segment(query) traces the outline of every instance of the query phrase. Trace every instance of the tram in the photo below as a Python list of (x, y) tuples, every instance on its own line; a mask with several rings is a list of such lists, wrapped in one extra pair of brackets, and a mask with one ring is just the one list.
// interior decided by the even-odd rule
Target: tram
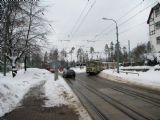
[(86, 73), (89, 74), (97, 74), (101, 72), (102, 70), (109, 69), (114, 69), (115, 67), (115, 62), (102, 62), (99, 60), (91, 60), (93, 61), (88, 61), (86, 64)]

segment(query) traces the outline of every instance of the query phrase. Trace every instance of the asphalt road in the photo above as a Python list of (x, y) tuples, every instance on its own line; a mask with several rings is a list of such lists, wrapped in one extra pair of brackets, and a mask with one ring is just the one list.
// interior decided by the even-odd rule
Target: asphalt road
[(119, 83), (112, 81), (100, 78), (96, 76), (89, 76), (84, 73), (83, 74), (79, 74), (77, 75), (75, 80), (71, 79), (66, 79), (67, 83), (70, 85), (73, 90), (77, 95), (82, 103), (86, 108), (90, 114), (93, 119), (94, 120), (160, 120), (160, 93), (158, 92), (143, 88), (140, 88), (136, 86), (127, 85), (123, 83)]

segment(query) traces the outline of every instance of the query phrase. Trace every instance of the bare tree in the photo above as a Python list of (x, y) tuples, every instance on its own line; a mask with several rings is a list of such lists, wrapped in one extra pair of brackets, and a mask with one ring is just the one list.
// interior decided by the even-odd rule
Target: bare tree
[(113, 61), (114, 59), (114, 43), (112, 41), (110, 44), (110, 61)]
[(91, 60), (93, 59), (94, 52), (95, 52), (93, 47), (90, 47)]
[(123, 51), (123, 55), (122, 53), (123, 57), (123, 62), (126, 62), (127, 60), (127, 53), (126, 49), (128, 49), (124, 46), (122, 49)]
[(75, 49), (76, 48), (72, 47), (69, 53), (70, 53), (71, 57), (71, 63), (72, 61), (72, 55)]
[(110, 54), (109, 48), (108, 44), (106, 44), (104, 50), (104, 51), (106, 55), (106, 61), (107, 61)]
[(144, 54), (147, 53), (147, 49), (146, 44), (141, 44), (137, 45), (132, 51), (131, 54), (134, 61), (135, 62), (137, 63), (144, 62)]
[(81, 64), (83, 61), (83, 49), (81, 48), (80, 47), (77, 51), (77, 62), (78, 60)]
[[(6, 5), (5, 15), (4, 16), (3, 21), (5, 21), (0, 24), (4, 27), (2, 27), (2, 32), (3, 30), (1, 37), (4, 41), (4, 48), (3, 52), (5, 56), (10, 62), (11, 63), (13, 76), (15, 76), (16, 68), (16, 62), (24, 56), (26, 56), (32, 52), (30, 51), (34, 52), (34, 48), (36, 48), (38, 44), (39, 44), (46, 39), (45, 37), (47, 33), (47, 32), (44, 28), (44, 23), (42, 17), (41, 19), (41, 14), (44, 9), (39, 7), (38, 3), (40, 3), (38, 1), (34, 1), (30, 0), (31, 1), (13, 1), (15, 2), (10, 1), (6, 1), (5, 5)], [(27, 58), (25, 57), (24, 57), (25, 59)]]

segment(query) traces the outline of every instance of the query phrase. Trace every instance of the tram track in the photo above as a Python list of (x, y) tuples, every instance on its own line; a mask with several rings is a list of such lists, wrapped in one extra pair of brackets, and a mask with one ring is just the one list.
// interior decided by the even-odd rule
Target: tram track
[[(101, 120), (109, 120), (109, 118), (101, 112), (101, 110), (96, 107), (93, 102), (90, 101), (88, 97), (85, 97), (87, 96), (83, 94), (80, 90), (81, 89), (75, 88), (74, 88), (72, 83), (69, 78), (68, 80), (67, 78), (67, 82), (74, 92), (77, 93), (77, 92), (80, 93), (80, 94), (87, 102), (90, 106), (93, 111), (98, 115)], [(93, 117), (91, 118), (95, 120)], [(79, 99), (81, 100), (80, 96)], [(91, 114), (91, 116), (92, 116), (92, 115)]]
[(83, 85), (83, 87), (95, 94), (105, 101), (113, 106), (117, 109), (125, 114), (129, 117), (134, 120), (155, 120), (149, 116), (143, 115), (141, 112), (137, 112), (137, 110), (135, 110), (132, 108), (128, 106), (123, 104), (117, 100), (107, 95), (100, 92), (90, 85), (87, 84), (87, 86), (85, 85)]
[[(150, 95), (150, 96), (140, 93), (133, 90), (130, 90), (131, 89), (119, 88), (119, 87), (117, 87), (117, 85), (114, 85), (114, 87), (119, 88), (119, 90), (128, 91), (134, 95), (139, 96), (139, 97), (147, 99), (155, 103), (159, 104), (158, 106), (160, 105), (160, 98), (157, 98)], [(99, 77), (95, 76), (96, 79), (101, 80), (101, 78), (99, 78)], [(113, 86), (113, 83), (110, 82), (109, 84)], [(112, 82), (113, 82), (113, 81)], [(108, 84), (108, 83), (107, 84)], [(115, 84), (115, 83), (114, 83)], [(126, 93), (126, 92), (125, 93)]]
[[(160, 99), (150, 96), (145, 95), (137, 92), (135, 91), (133, 91), (129, 89), (123, 88), (121, 86), (121, 88), (116, 85), (110, 84), (112, 83), (107, 83), (107, 85), (106, 83), (107, 87), (114, 90), (125, 94), (133, 97), (139, 98), (145, 102), (149, 103), (153, 105), (158, 106), (160, 107)], [(95, 80), (95, 78), (99, 80), (100, 78), (97, 77), (93, 78), (92, 79), (89, 77), (87, 78), (93, 81), (93, 79)], [(81, 79), (80, 82), (82, 82)]]

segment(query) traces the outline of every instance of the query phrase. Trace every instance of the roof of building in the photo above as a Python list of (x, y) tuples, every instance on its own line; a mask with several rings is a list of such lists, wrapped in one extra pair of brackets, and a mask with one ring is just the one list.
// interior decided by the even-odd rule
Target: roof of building
[(157, 4), (151, 9), (148, 20), (147, 19), (147, 24), (149, 24), (149, 21), (154, 10), (158, 8), (159, 6), (160, 8), (160, 3)]

